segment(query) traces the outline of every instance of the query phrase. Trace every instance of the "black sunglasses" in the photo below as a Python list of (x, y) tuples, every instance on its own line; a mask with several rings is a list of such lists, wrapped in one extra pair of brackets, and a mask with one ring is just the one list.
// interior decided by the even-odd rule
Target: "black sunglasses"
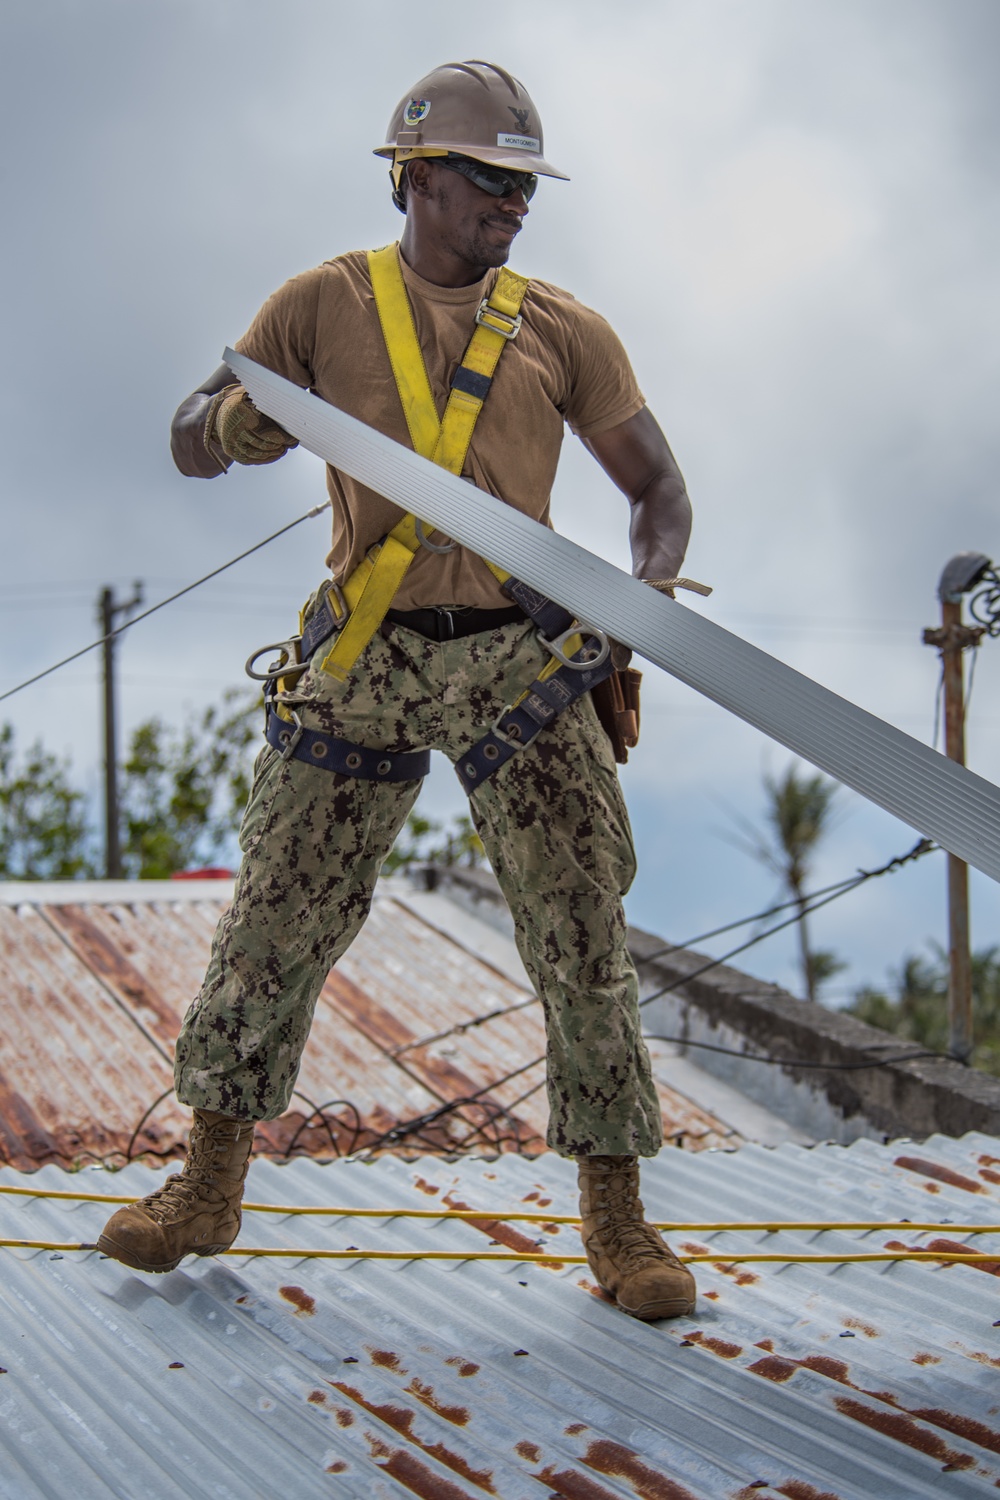
[(505, 198), (520, 190), (526, 201), (530, 201), (537, 187), (538, 179), (536, 174), (497, 167), (460, 155), (450, 155), (446, 157), (434, 158), (436, 164), (463, 175), (477, 187), (497, 198)]

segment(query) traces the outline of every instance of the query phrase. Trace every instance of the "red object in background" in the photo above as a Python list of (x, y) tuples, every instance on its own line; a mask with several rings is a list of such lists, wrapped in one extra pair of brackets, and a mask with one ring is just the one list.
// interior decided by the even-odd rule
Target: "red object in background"
[(220, 867), (207, 867), (202, 869), (188, 870), (173, 873), (170, 878), (174, 880), (213, 879), (233, 879), (235, 874), (232, 870)]

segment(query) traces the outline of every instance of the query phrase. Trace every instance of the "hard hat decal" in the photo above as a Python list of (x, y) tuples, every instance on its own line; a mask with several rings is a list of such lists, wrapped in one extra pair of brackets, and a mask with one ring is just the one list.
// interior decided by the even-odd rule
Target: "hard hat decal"
[(515, 118), (515, 123), (517, 131), (523, 134), (527, 133), (529, 129), (530, 117), (530, 110), (508, 106), (509, 110)]
[(497, 147), (520, 149), (538, 153), (540, 149), (539, 138), (500, 132), (497, 136)]
[(416, 98), (411, 98), (405, 107), (404, 116), (405, 123), (409, 125), (415, 125), (425, 119), (431, 109), (431, 100)]

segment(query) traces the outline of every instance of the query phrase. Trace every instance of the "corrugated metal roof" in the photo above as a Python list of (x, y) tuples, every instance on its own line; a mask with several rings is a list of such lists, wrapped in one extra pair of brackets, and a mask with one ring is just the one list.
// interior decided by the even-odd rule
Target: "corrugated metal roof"
[[(0, 1445), (4, 1499), (242, 1500), (272, 1495), (527, 1500), (637, 1500), (922, 1500), (995, 1494), (1000, 1472), (1000, 1338), (996, 1273), (918, 1263), (739, 1267), (725, 1256), (776, 1240), (763, 1232), (679, 1234), (673, 1241), (708, 1246), (719, 1260), (698, 1268), (701, 1297), (694, 1317), (648, 1326), (629, 1320), (592, 1291), (586, 1268), (474, 1262), (275, 1261), (238, 1257), (187, 1263), (169, 1276), (143, 1277), (95, 1254), (0, 1250)], [(970, 1136), (890, 1145), (743, 1147), (738, 1153), (665, 1151), (643, 1170), (647, 1210), (658, 1220), (938, 1218), (955, 1224), (1000, 1222), (1000, 1139)], [(504, 1155), (494, 1160), (253, 1163), (249, 1193), (256, 1201), (383, 1208), (464, 1202), (493, 1213), (524, 1207), (574, 1212), (573, 1165), (557, 1158)], [(370, 1220), (247, 1215), (246, 1244), (349, 1248), (481, 1248), (500, 1234), (459, 1223), (386, 1217)], [(0, 1195), (0, 1225), (7, 1236), (92, 1241), (108, 1209)], [(147, 1191), (159, 1176), (136, 1163), (115, 1176), (93, 1169), (71, 1177), (49, 1166), (31, 1184), (86, 1190)], [(839, 1232), (783, 1234), (781, 1247), (806, 1252), (879, 1247), (894, 1234)], [(579, 1249), (572, 1229), (543, 1231), (546, 1249)], [(918, 1245), (936, 1238), (909, 1231), (903, 1238)], [(26, 1182), (8, 1169), (0, 1183)]]
[[(0, 1159), (25, 1170), (49, 1161), (118, 1160), (131, 1152), (179, 1153), (190, 1116), (172, 1100), (171, 1057), (180, 1022), (204, 972), (213, 931), (231, 893), (227, 882), (0, 886), (0, 960), (4, 977), (0, 1007)], [(516, 959), (497, 962), (498, 936), (442, 896), (422, 905), (389, 884), (381, 886), (361, 935), (330, 976), (321, 994), (292, 1109), (280, 1120), (258, 1128), (258, 1149), (281, 1154), (293, 1146), (321, 1155), (363, 1148), (399, 1124), (475, 1094), (477, 1099), (397, 1144), (408, 1150), (543, 1149), (547, 1113), (541, 1061), (506, 1082), (497, 1082), (545, 1053), (541, 1013)], [(672, 1049), (654, 1043), (666, 1133), (694, 1149), (739, 1141), (735, 1127), (665, 1080)], [(315, 1106), (325, 1106), (328, 1125), (308, 1124)]]

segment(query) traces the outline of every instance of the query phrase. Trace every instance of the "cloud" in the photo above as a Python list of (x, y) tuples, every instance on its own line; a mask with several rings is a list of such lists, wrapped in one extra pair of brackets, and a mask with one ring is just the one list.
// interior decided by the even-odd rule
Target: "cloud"
[[(494, 55), (524, 79), (543, 111), (548, 154), (574, 178), (539, 191), (517, 255), (521, 268), (569, 287), (614, 323), (685, 470), (697, 512), (688, 570), (717, 586), (712, 601), (695, 606), (910, 732), (929, 738), (938, 663), (918, 634), (936, 620), (935, 583), (947, 556), (969, 547), (1000, 553), (995, 501), (999, 297), (994, 169), (1000, 109), (993, 74), (1000, 18), (993, 0), (776, 0), (606, 4), (564, 0), (505, 15), (502, 39), (485, 13), (439, 0), (414, 8), (391, 0), (372, 13), (306, 0), (125, 5), (119, 0), (7, 5), (0, 26), (0, 113), (5, 136), (5, 362), (0, 374), (5, 531), (7, 684), (90, 638), (98, 588), (143, 577), (153, 597), (207, 570), (316, 503), (322, 480), (306, 455), (205, 485), (175, 474), (165, 444), (170, 413), (284, 277), (339, 251), (382, 242), (399, 232), (382, 165), (369, 156), (400, 93), (443, 58)], [(784, 755), (677, 684), (648, 672), (645, 739), (626, 774), (643, 860), (631, 908), (639, 920), (680, 936), (754, 907), (761, 878), (715, 835), (717, 794), (759, 812), (761, 759)], [(120, 651), (125, 724), (157, 711), (174, 721), (235, 680), (251, 647), (282, 635), (322, 564), (326, 523), (314, 520), (194, 599), (137, 628)], [(869, 976), (943, 925), (938, 874), (921, 869), (898, 879), (908, 898), (864, 895), (832, 908), (815, 940), (845, 952)], [(97, 663), (86, 662), (4, 704), (23, 741), (40, 732), (97, 781)], [(613, 560), (626, 563), (625, 502), (570, 439), (553, 501), (559, 527)], [(897, 853), (910, 832), (859, 800), (817, 870), (819, 879)], [(982, 649), (970, 725), (970, 761), (987, 776), (1000, 777), (1000, 647)], [(977, 933), (997, 933), (996, 888), (976, 882)], [(435, 772), (429, 795), (439, 808), (460, 806), (448, 769)]]

